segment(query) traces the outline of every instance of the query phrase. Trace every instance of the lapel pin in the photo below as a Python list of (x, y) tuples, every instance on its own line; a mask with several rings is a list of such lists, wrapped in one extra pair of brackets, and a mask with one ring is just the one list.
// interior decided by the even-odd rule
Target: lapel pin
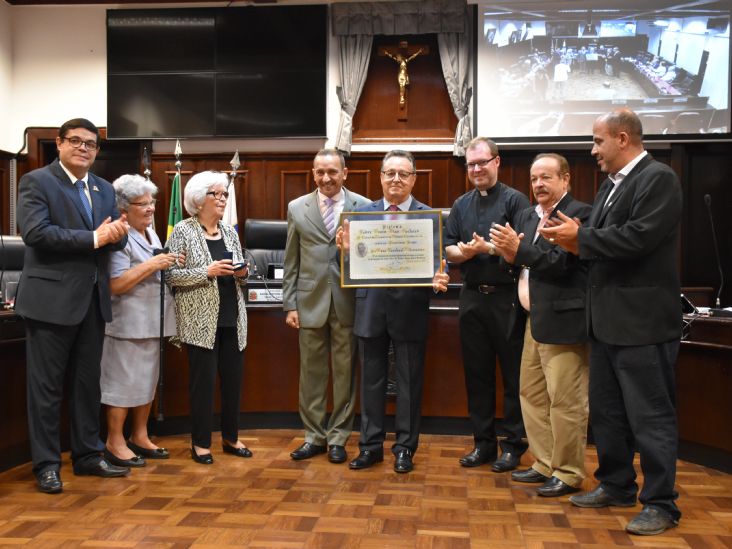
[(95, 184), (92, 188), (93, 191), (99, 192), (99, 189)]

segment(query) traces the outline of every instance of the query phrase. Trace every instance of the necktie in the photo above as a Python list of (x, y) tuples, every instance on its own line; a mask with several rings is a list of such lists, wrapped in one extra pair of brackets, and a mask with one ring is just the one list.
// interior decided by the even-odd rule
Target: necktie
[(326, 229), (331, 236), (333, 236), (335, 231), (334, 200), (329, 197), (325, 199), (326, 208), (323, 214), (323, 219)]
[(92, 210), (91, 205), (89, 199), (84, 191), (86, 186), (83, 180), (79, 180), (74, 183), (79, 193), (80, 199), (90, 225), (94, 226), (93, 225), (93, 221)]
[(396, 212), (394, 211), (399, 211), (399, 209), (397, 205), (392, 204), (386, 209), (389, 211)]

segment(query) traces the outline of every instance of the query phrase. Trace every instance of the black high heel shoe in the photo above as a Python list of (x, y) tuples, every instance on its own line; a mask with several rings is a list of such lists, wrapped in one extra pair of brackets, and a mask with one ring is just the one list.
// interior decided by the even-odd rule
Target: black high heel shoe
[(200, 464), (209, 465), (213, 464), (214, 460), (211, 453), (198, 455), (196, 451), (194, 446), (192, 444), (191, 449), (191, 456), (194, 461)]
[(251, 450), (245, 447), (238, 448), (231, 445), (223, 441), (222, 446), (224, 453), (228, 453), (237, 456), (237, 457), (248, 458), (252, 457), (252, 453)]

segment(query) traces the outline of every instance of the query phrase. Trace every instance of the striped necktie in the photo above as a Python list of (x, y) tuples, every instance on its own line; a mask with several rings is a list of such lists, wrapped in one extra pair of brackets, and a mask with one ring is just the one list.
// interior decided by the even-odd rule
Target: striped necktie
[(335, 225), (334, 206), (335, 202), (331, 197), (327, 197), (324, 201), (326, 205), (325, 211), (323, 213), (323, 219), (326, 229), (331, 236), (333, 236), (335, 232)]
[(81, 180), (77, 180), (74, 185), (76, 186), (79, 193), (80, 199), (89, 222), (90, 226), (93, 226), (93, 218), (91, 205), (89, 199), (84, 191), (86, 184)]

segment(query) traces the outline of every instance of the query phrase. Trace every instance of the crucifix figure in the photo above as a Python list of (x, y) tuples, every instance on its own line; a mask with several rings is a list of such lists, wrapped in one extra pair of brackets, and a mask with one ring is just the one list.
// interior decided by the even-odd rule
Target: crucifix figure
[(379, 54), (390, 58), (399, 64), (399, 70), (397, 79), (400, 91), (399, 104), (399, 109), (405, 111), (403, 114), (406, 118), (407, 87), (409, 84), (408, 67), (408, 63), (415, 59), (419, 54), (428, 54), (430, 49), (426, 46), (409, 46), (407, 41), (400, 41), (398, 46), (387, 46), (379, 48)]

